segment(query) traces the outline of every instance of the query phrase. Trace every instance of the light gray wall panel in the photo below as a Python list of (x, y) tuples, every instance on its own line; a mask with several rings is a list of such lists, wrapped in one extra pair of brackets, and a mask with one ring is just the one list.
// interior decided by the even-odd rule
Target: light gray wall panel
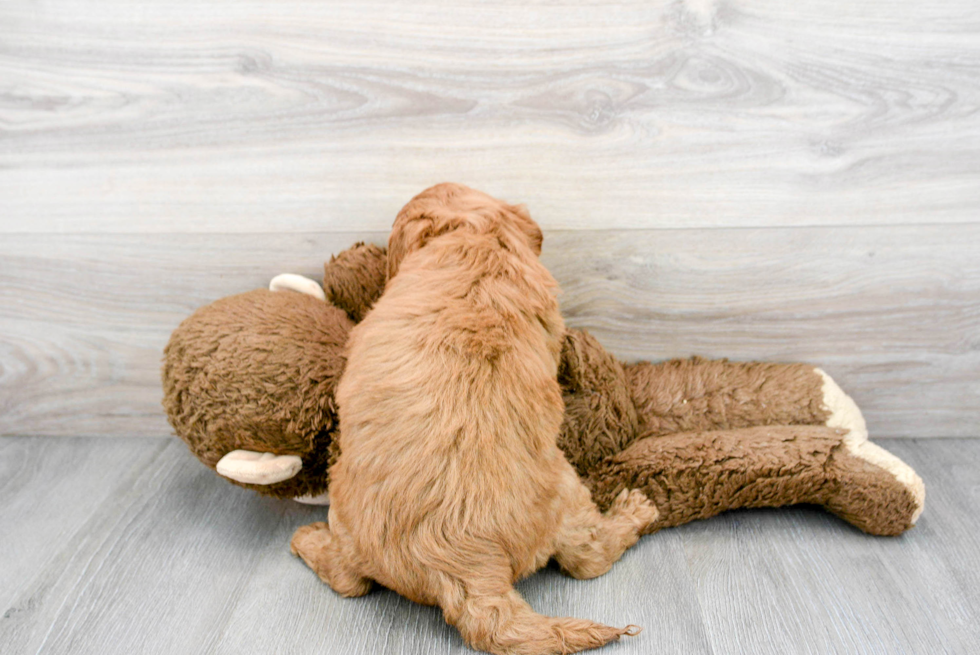
[(301, 0), (253, 3), (176, 0), (161, 2), (56, 0), (39, 4), (8, 0), (0, 10), (0, 232), (100, 232), (385, 230), (401, 204), (427, 185), (451, 178), (528, 205), (547, 229), (941, 223), (977, 221), (980, 187), (980, 16), (974, 0), (845, 3), (726, 0), (591, 2), (308, 2)]
[[(745, 360), (806, 361), (824, 367), (865, 410), (872, 436), (976, 436), (980, 417), (980, 260), (976, 255), (980, 225), (944, 226), (685, 230), (565, 231), (546, 233), (543, 260), (564, 288), (561, 303), (569, 325), (590, 330), (616, 355), (628, 361), (701, 355)], [(328, 256), (361, 239), (384, 243), (384, 233), (314, 233), (262, 235), (7, 235), (0, 245), (0, 390), (0, 434), (95, 435), (168, 434), (160, 407), (159, 361), (169, 333), (197, 307), (224, 296), (262, 286), (276, 273), (290, 271), (318, 277)]]

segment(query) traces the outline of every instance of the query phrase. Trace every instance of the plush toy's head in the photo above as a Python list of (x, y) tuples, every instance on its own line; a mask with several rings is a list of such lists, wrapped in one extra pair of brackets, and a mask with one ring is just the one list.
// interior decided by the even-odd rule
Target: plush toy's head
[[(164, 352), (163, 379), (165, 413), (177, 434), (204, 464), (224, 474), (228, 480), (267, 495), (284, 498), (319, 496), (327, 492), (328, 468), (339, 454), (335, 438), (337, 423), (334, 391), (344, 366), (344, 348), (350, 328), (365, 315), (385, 285), (385, 249), (362, 242), (334, 257), (324, 267), (324, 293), (320, 298), (293, 292), (258, 290), (222, 299), (196, 311), (175, 330)], [(235, 475), (222, 468), (239, 464)]]
[(194, 313), (177, 328), (165, 350), (163, 371), (164, 407), (174, 430), (204, 464), (214, 469), (227, 453), (239, 449), (277, 455), (294, 455), (302, 459), (302, 468), (295, 476), (269, 485), (233, 482), (267, 495), (286, 498), (324, 493), (327, 485), (327, 470), (337, 454), (332, 442), (337, 423), (334, 392), (344, 365), (343, 350), (352, 322), (345, 312), (321, 300), (300, 293), (257, 290), (216, 301)]

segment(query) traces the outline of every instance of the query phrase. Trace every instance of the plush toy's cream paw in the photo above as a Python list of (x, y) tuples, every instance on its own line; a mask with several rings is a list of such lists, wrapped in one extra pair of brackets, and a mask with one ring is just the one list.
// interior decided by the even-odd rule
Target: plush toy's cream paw
[(278, 455), (245, 450), (235, 450), (228, 453), (217, 463), (216, 468), (218, 474), (241, 483), (267, 485), (283, 481), (293, 477), (302, 469), (302, 461), (300, 457), (293, 455)]
[(847, 429), (848, 433), (844, 437), (843, 442), (851, 454), (887, 471), (909, 490), (916, 503), (916, 508), (911, 520), (913, 525), (924, 509), (925, 490), (923, 482), (913, 469), (898, 458), (880, 447), (868, 441), (868, 433), (865, 421), (861, 412), (854, 401), (822, 369), (814, 369), (822, 378), (823, 407), (831, 414), (826, 423), (828, 427)]
[(310, 295), (326, 302), (326, 297), (325, 293), (318, 283), (306, 277), (294, 274), (280, 274), (272, 279), (269, 286), (269, 290), (274, 292), (285, 290), (293, 291)]
[(925, 488), (922, 480), (913, 469), (897, 457), (870, 441), (865, 441), (856, 445), (847, 444), (849, 451), (856, 456), (891, 473), (901, 484), (907, 488), (914, 498), (915, 509), (910, 520), (913, 526), (924, 510)]

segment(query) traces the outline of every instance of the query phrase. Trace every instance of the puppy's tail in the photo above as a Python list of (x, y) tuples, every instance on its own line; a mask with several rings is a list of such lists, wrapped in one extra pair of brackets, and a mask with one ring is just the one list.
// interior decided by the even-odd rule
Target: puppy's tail
[(447, 612), (447, 621), (456, 625), (466, 642), (474, 648), (502, 655), (562, 655), (599, 647), (624, 635), (633, 637), (642, 630), (634, 624), (620, 629), (581, 619), (548, 617), (535, 613), (516, 591), (511, 589), (502, 596), (467, 596), (457, 607), (457, 612)]

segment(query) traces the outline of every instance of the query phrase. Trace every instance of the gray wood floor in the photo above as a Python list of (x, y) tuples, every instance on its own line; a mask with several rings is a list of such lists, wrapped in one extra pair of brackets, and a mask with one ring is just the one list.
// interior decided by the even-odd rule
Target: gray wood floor
[[(346, 653), (451, 653), (467, 651), (455, 631), (445, 625), (437, 609), (416, 605), (383, 588), (354, 600), (339, 598), (287, 550), (293, 528), (323, 516), (323, 509), (264, 499), (223, 482), (195, 461), (176, 438), (0, 438), (0, 649), (4, 653)], [(972, 653), (980, 635), (980, 468), (980, 440), (974, 439), (884, 440), (880, 441), (919, 471), (928, 486), (927, 508), (918, 526), (900, 538), (871, 538), (812, 506), (735, 512), (646, 537), (606, 575), (593, 581), (574, 581), (549, 568), (520, 584), (521, 593), (542, 613), (588, 617), (619, 626), (631, 622), (645, 627), (641, 635), (607, 648), (608, 653)]]

